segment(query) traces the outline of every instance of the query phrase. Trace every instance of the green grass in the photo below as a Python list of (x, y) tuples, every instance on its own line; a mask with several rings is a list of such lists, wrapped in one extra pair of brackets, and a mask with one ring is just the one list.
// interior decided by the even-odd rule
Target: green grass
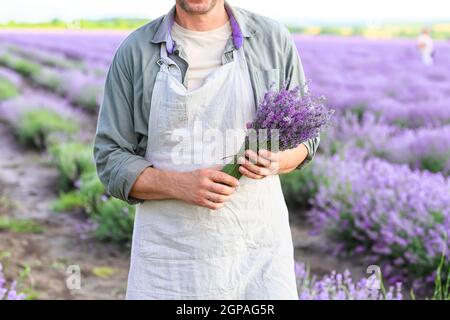
[(421, 166), (422, 168), (431, 172), (436, 173), (444, 171), (448, 160), (450, 157), (450, 155), (442, 156), (438, 156), (430, 155), (421, 159)]
[(26, 219), (21, 219), (13, 218), (6, 216), (0, 216), (0, 230), (9, 231), (15, 233), (30, 233), (37, 234), (42, 233), (45, 231), (44, 227), (37, 222), (32, 220)]
[(94, 20), (83, 19), (71, 22), (68, 22), (57, 19), (53, 19), (52, 21), (37, 23), (30, 23), (16, 22), (12, 21), (4, 24), (0, 24), (0, 27), (7, 28), (34, 28), (57, 29), (66, 29), (75, 28), (91, 30), (92, 29), (128, 30), (135, 29), (149, 22), (149, 19), (139, 19), (115, 18), (106, 19)]
[(11, 82), (4, 78), (0, 77), (0, 101), (6, 100), (12, 98), (13, 98), (19, 95), (19, 89)]
[(41, 71), (41, 67), (37, 64), (26, 60), (15, 57), (9, 54), (2, 54), (0, 57), (0, 64), (15, 71), (25, 77), (29, 78), (37, 75)]
[(84, 207), (84, 203), (83, 199), (79, 194), (78, 192), (73, 191), (71, 192), (65, 193), (61, 193), (58, 199), (54, 201), (52, 205), (52, 209), (57, 212), (65, 212), (70, 211)]
[[(376, 33), (374, 35), (395, 37), (414, 38), (419, 35), (423, 26), (423, 22), (394, 23), (393, 22), (384, 24), (375, 30), (362, 24), (354, 23), (350, 23), (346, 25), (337, 24), (337, 25), (310, 24), (306, 25), (286, 25), (292, 33), (303, 33), (310, 34), (312, 28), (314, 34), (346, 36), (358, 36)], [(35, 23), (31, 23), (12, 21), (6, 23), (0, 24), (0, 28), (16, 28), (63, 29), (97, 30), (131, 30), (136, 29), (150, 21), (149, 19), (133, 18), (117, 18), (97, 19), (83, 19), (71, 21), (65, 21), (58, 19)], [(431, 21), (427, 24), (431, 27), (431, 33), (434, 38), (439, 39), (448, 39), (450, 35), (449, 21)]]
[(96, 172), (92, 152), (92, 145), (73, 142), (51, 146), (50, 151), (53, 162), (57, 167), (59, 172), (59, 177), (60, 189), (65, 190), (53, 204), (53, 210), (60, 212), (65, 212), (77, 209), (83, 209), (92, 221), (98, 224), (94, 234), (98, 239), (122, 244), (126, 244), (131, 241), (132, 231), (134, 220), (134, 208), (123, 201), (110, 197), (99, 179)]
[(95, 168), (93, 156), (93, 146), (74, 142), (69, 143), (59, 144), (51, 147), (50, 151), (53, 161), (56, 165), (59, 172), (59, 186), (61, 190), (66, 191), (73, 189), (75, 182), (80, 178), (82, 174), (95, 172)]
[(34, 109), (24, 113), (16, 124), (15, 131), (21, 143), (27, 145), (43, 150), (47, 148), (49, 143), (49, 136), (52, 134), (57, 133), (69, 135), (75, 133), (79, 125), (70, 119), (66, 119), (56, 112), (45, 109)]
[[(435, 287), (433, 296), (433, 300), (443, 300), (450, 301), (450, 265), (446, 258), (447, 251), (447, 247), (445, 245), (442, 254), (438, 267), (436, 271), (435, 282)], [(446, 235), (445, 240), (446, 245), (448, 240), (448, 235)]]
[(91, 269), (92, 274), (96, 276), (97, 277), (105, 279), (105, 278), (109, 278), (115, 274), (116, 272), (117, 274), (117, 269), (111, 268), (112, 267), (108, 267), (104, 266), (106, 267), (95, 267)]

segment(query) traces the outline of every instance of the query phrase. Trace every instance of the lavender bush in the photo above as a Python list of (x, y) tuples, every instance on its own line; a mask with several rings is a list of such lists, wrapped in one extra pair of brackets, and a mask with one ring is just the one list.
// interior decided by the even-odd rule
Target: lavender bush
[(400, 163), (406, 163), (413, 167), (428, 170), (432, 172), (441, 172), (448, 175), (450, 172), (450, 126), (435, 128), (423, 128), (415, 130), (405, 130), (399, 134), (391, 138), (388, 144), (381, 148), (380, 152), (390, 161)]
[[(329, 178), (326, 184), (320, 185), (318, 192), (312, 201), (313, 209), (308, 213), (317, 233), (322, 232), (334, 239), (336, 253), (364, 254), (368, 262), (383, 265), (383, 273), (390, 281), (413, 279), (422, 283), (431, 283), (440, 260), (442, 249), (448, 247), (447, 233), (450, 228), (450, 181), (441, 175), (411, 170), (408, 166), (395, 165), (376, 159), (361, 161), (348, 157), (335, 156), (329, 159), (319, 158), (314, 169)], [(447, 250), (445, 271), (449, 266), (449, 255)]]
[(450, 44), (446, 42), (436, 42), (436, 50), (437, 54), (434, 66), (429, 67), (422, 65), (415, 41), (400, 39), (387, 41), (383, 40), (369, 40), (358, 38), (348, 38), (324, 36), (320, 37), (303, 37), (296, 37), (296, 43), (301, 54), (306, 74), (313, 80), (312, 87), (314, 91), (327, 97), (327, 101), (336, 109), (338, 114), (350, 111), (361, 115), (367, 111), (371, 111), (383, 115), (390, 123), (400, 125), (404, 127), (438, 126), (450, 123), (450, 110), (449, 106), (450, 96), (450, 75), (447, 71), (450, 64)]
[(60, 195), (59, 199), (53, 204), (53, 209), (57, 211), (70, 211), (76, 209), (82, 209), (93, 223), (91, 230), (95, 236), (101, 240), (113, 241), (119, 243), (129, 243), (131, 240), (133, 224), (134, 220), (135, 208), (122, 201), (115, 199), (108, 195), (104, 187), (101, 183), (96, 173), (92, 151), (92, 146), (88, 144), (72, 143), (63, 143), (51, 147), (50, 151), (53, 161), (59, 172), (60, 190), (64, 191)]
[(323, 276), (321, 279), (311, 275), (308, 268), (302, 263), (296, 263), (295, 267), (295, 271), (297, 278), (297, 284), (299, 292), (299, 300), (403, 300), (402, 289), (402, 285), (399, 281), (394, 287), (392, 286), (386, 291), (380, 283), (380, 288), (377, 287), (378, 283), (375, 274), (368, 278), (363, 278), (356, 282), (352, 278), (351, 273), (347, 270), (343, 273), (338, 273), (333, 271), (328, 275)]
[(15, 45), (9, 45), (6, 49), (10, 52), (31, 61), (38, 63), (42, 65), (53, 67), (60, 69), (83, 69), (82, 61), (75, 61), (65, 58), (63, 55), (34, 47), (22, 47)]
[(346, 150), (358, 148), (367, 153), (366, 157), (376, 157), (383, 158), (395, 163), (409, 164), (411, 168), (427, 170), (433, 172), (441, 172), (446, 174), (450, 173), (450, 126), (412, 129), (408, 128), (403, 129), (388, 123), (382, 118), (376, 117), (372, 112), (364, 114), (363, 119), (358, 119), (357, 116), (349, 114), (343, 116), (335, 117), (333, 124), (323, 137), (321, 145), (321, 151), (329, 155), (337, 153), (341, 153)]
[[(0, 64), (27, 77), (29, 81), (38, 86), (55, 93), (68, 100), (74, 105), (80, 106), (90, 112), (96, 112), (99, 106), (103, 92), (104, 73), (92, 72), (87, 72), (68, 63), (65, 65), (59, 60), (49, 58), (45, 59), (40, 52), (38, 58), (36, 53), (30, 52), (24, 52), (12, 46), (8, 51), (0, 52)], [(43, 66), (37, 63), (44, 61)], [(27, 58), (34, 57), (31, 61)]]
[(19, 89), (11, 82), (7, 79), (2, 77), (0, 73), (0, 101), (6, 100), (14, 97), (18, 95), (19, 93)]
[(71, 31), (42, 33), (37, 36), (35, 32), (29, 32), (25, 31), (21, 32), (4, 30), (0, 34), (0, 41), (6, 43), (15, 45), (27, 49), (38, 49), (63, 55), (65, 58), (86, 64), (106, 69), (113, 57), (114, 52), (123, 40), (127, 33), (121, 33), (104, 31), (92, 32), (87, 33), (83, 32)]
[(39, 73), (40, 69), (40, 65), (11, 55), (8, 53), (0, 53), (0, 65), (14, 70), (18, 73), (27, 78), (28, 78)]
[(0, 301), (3, 300), (23, 300), (26, 298), (25, 294), (24, 294), (17, 292), (16, 287), (16, 282), (14, 281), (11, 283), (9, 285), (3, 273), (3, 268), (1, 262), (0, 263)]

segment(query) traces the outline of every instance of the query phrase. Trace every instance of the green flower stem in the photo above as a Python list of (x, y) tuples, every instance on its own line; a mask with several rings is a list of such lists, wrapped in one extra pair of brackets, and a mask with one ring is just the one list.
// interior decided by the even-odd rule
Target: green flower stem
[(242, 175), (239, 170), (239, 167), (242, 165), (235, 163), (231, 163), (226, 165), (222, 168), (222, 172), (226, 173), (236, 178), (236, 179), (240, 179), (242, 176)]
[[(236, 178), (237, 179), (241, 179), (242, 175), (239, 170), (239, 169), (241, 165), (237, 163), (238, 158), (242, 156), (244, 156), (245, 151), (250, 149), (256, 152), (260, 151), (259, 150), (259, 144), (254, 142), (250, 144), (250, 140), (248, 136), (247, 136), (245, 140), (245, 142), (240, 149), (237, 155), (233, 156), (233, 161), (230, 163), (224, 166), (221, 171), (230, 175)], [(271, 151), (271, 144), (269, 140), (267, 143), (267, 149)], [(261, 144), (266, 141), (261, 141), (260, 144)]]

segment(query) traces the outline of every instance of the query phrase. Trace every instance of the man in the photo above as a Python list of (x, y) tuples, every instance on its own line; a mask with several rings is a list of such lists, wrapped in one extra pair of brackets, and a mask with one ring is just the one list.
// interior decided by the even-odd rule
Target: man
[[(304, 83), (303, 69), (289, 32), (277, 22), (229, 5), (222, 0), (177, 0), (174, 8), (166, 15), (138, 29), (127, 38), (116, 53), (107, 77), (104, 100), (100, 111), (94, 151), (99, 176), (111, 195), (138, 206), (135, 220), (127, 295), (127, 299), (297, 299), (292, 243), (287, 210), (281, 190), (278, 174), (287, 173), (302, 167), (313, 159), (320, 139), (309, 140), (295, 149), (277, 153), (261, 150), (258, 154), (248, 150), (240, 170), (244, 176), (239, 180), (220, 171), (217, 161), (192, 161), (189, 155), (197, 156), (205, 150), (218, 144), (194, 133), (194, 144), (172, 139), (179, 128), (192, 133), (198, 123), (209, 129), (225, 130), (242, 128), (254, 118), (257, 105), (273, 82), (278, 88), (285, 84), (291, 88)], [(174, 157), (174, 150), (181, 144), (188, 152)], [(214, 155), (215, 160), (226, 158), (229, 154)]]
[(429, 34), (429, 30), (425, 28), (424, 28), (417, 41), (421, 56), (423, 64), (429, 66), (434, 64), (434, 42), (432, 38)]

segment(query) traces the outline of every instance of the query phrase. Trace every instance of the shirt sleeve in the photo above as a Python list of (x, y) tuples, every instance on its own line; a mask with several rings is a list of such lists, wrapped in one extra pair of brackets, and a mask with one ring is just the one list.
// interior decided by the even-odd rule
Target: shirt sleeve
[(130, 192), (137, 178), (151, 163), (146, 160), (141, 156), (137, 155), (138, 143), (134, 129), (133, 118), (133, 87), (131, 73), (127, 67), (125, 55), (119, 49), (114, 58), (107, 75), (105, 86), (103, 102), (100, 109), (94, 145), (94, 156), (98, 175), (106, 190), (112, 196), (125, 201), (131, 204), (142, 202), (129, 196)]
[[(302, 63), (297, 49), (295, 43), (292, 39), (292, 37), (287, 29), (284, 31), (288, 34), (286, 36), (285, 55), (287, 63), (285, 63), (285, 80), (288, 88), (291, 89), (295, 87), (300, 85), (304, 91), (308, 89), (305, 87), (306, 83), (305, 75)], [(313, 160), (318, 148), (320, 141), (320, 137), (319, 134), (316, 138), (310, 139), (302, 143), (306, 146), (308, 151), (308, 155), (306, 159), (297, 167), (297, 170), (304, 168), (306, 166)]]

